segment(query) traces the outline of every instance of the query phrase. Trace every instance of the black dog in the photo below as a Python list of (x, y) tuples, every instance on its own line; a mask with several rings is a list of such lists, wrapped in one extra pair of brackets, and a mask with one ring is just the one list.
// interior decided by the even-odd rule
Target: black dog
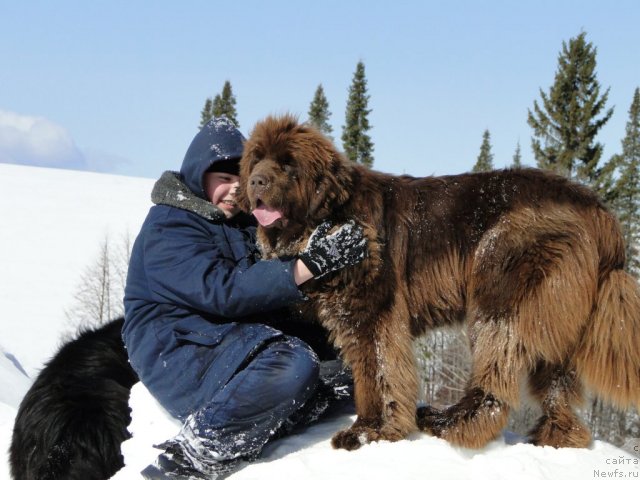
[[(132, 419), (128, 401), (131, 387), (139, 380), (129, 364), (125, 347), (120, 334), (124, 319), (120, 318), (94, 330), (85, 331), (62, 347), (40, 373), (22, 401), (15, 422), (10, 452), (10, 464), (12, 477), (17, 480), (106, 480), (124, 466), (120, 447), (122, 442), (130, 437), (127, 427)], [(281, 320), (268, 323), (288, 334), (298, 336), (310, 345), (322, 360), (334, 359), (337, 354), (328, 341), (327, 332), (318, 324), (310, 324), (294, 317), (285, 317)]]
[(130, 436), (127, 427), (131, 420), (128, 402), (131, 387), (139, 380), (128, 361), (121, 335), (123, 319), (118, 319), (94, 330), (84, 331), (75, 339), (64, 345), (40, 373), (22, 401), (15, 422), (10, 451), (10, 465), (12, 477), (16, 480), (100, 480), (109, 478), (124, 465), (120, 444)]

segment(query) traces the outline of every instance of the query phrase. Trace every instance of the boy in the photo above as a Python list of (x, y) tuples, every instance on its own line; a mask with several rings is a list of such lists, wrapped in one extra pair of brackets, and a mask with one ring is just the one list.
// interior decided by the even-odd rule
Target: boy
[[(165, 172), (152, 191), (153, 205), (133, 246), (125, 292), (125, 320), (123, 336), (132, 366), (151, 393), (172, 415), (184, 421), (180, 434), (160, 446), (166, 451), (142, 472), (145, 478), (223, 478), (237, 469), (240, 461), (255, 458), (269, 439), (306, 404), (313, 403), (319, 383), (319, 358), (307, 342), (273, 327), (287, 318), (283, 308), (305, 299), (297, 286), (314, 277), (301, 259), (260, 261), (255, 242), (255, 229), (252, 218), (239, 211), (234, 199), (239, 180), (238, 162), (242, 154), (244, 137), (226, 118), (217, 118), (206, 124), (193, 140), (185, 156), (180, 172)], [(327, 266), (318, 276), (360, 261), (367, 252), (361, 229), (346, 233), (343, 226), (331, 235), (314, 235), (305, 249), (305, 258), (322, 259)], [(321, 334), (307, 334), (305, 338), (326, 351)], [(332, 249), (342, 255), (328, 255)], [(307, 325), (300, 332), (313, 329)]]

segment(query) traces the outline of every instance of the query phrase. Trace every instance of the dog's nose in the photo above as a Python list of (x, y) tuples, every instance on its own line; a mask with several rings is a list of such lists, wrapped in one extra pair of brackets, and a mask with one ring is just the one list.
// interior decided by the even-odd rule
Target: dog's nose
[(250, 176), (250, 180), (249, 182), (252, 187), (263, 187), (267, 186), (268, 182), (267, 178), (263, 175), (257, 174)]

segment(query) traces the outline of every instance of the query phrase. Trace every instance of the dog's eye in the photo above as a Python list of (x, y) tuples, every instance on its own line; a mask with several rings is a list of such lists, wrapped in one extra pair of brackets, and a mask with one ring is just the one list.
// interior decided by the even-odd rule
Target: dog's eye
[(249, 165), (251, 170), (252, 169), (253, 169), (258, 162), (259, 162), (260, 158), (256, 156), (253, 156), (251, 159)]
[(292, 165), (288, 164), (284, 164), (282, 167), (285, 173), (286, 173), (291, 176), (295, 175), (295, 169)]

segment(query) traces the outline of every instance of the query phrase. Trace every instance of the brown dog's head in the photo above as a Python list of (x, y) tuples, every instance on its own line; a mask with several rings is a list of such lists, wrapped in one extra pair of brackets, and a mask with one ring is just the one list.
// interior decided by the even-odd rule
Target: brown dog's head
[(277, 117), (269, 117), (257, 123), (245, 144), (243, 156), (240, 163), (240, 186), (237, 196), (238, 203), (243, 210), (253, 214), (264, 229), (282, 229), (297, 226), (315, 226), (328, 217), (349, 199), (352, 182), (353, 166), (341, 155), (327, 138), (314, 128), (300, 123), (291, 114)]

